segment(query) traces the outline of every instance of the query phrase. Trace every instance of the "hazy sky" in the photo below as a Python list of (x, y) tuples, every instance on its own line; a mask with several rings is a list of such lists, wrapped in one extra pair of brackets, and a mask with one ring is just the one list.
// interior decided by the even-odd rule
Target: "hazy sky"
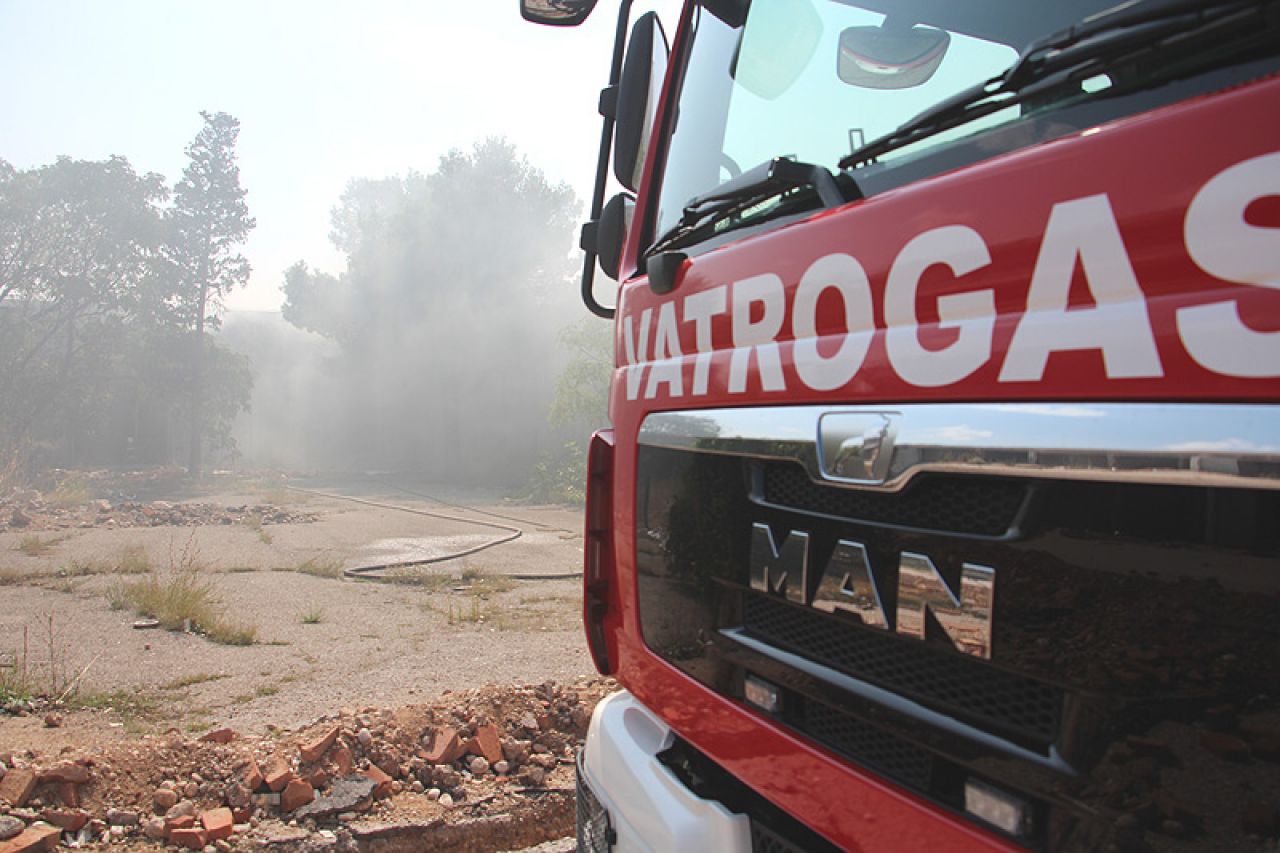
[[(517, 0), (335, 2), (331, 0), (223, 0), (197, 3), (190, 0), (0, 0), (0, 157), (21, 168), (45, 164), (62, 154), (88, 160), (124, 154), (138, 171), (160, 171), (172, 185), (185, 165), (184, 148), (201, 127), (200, 110), (231, 112), (242, 122), (239, 150), (242, 182), (258, 224), (245, 250), (255, 269), (250, 285), (229, 298), (230, 308), (278, 308), (283, 269), (299, 259), (336, 273), (342, 259), (327, 242), (329, 212), (349, 178), (433, 170), (440, 155), (490, 135), (504, 135), (552, 179), (570, 182), (585, 204), (589, 197), (600, 130), (595, 101), (606, 79), (617, 4), (604, 0), (589, 21), (578, 29), (538, 27), (520, 19)], [(632, 15), (656, 6), (671, 33), (679, 6), (675, 0), (637, 4)]]

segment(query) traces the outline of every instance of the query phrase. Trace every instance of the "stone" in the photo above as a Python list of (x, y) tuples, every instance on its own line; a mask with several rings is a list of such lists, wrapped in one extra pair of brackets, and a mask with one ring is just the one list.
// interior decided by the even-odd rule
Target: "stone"
[(215, 841), (230, 837), (234, 830), (234, 821), (232, 811), (228, 808), (222, 807), (203, 812), (200, 816), (200, 822), (204, 829), (207, 841)]
[(316, 789), (321, 789), (327, 786), (329, 781), (329, 775), (325, 770), (317, 768), (307, 777), (307, 781)]
[(200, 795), (200, 784), (194, 781), (188, 781), (183, 787), (183, 795), (189, 799), (193, 799)]
[(156, 811), (163, 813), (178, 803), (178, 795), (172, 790), (164, 788), (160, 788), (153, 792), (153, 805)]
[(234, 809), (248, 806), (251, 801), (251, 793), (248, 788), (239, 783), (234, 782), (227, 785), (225, 791), (225, 799), (228, 805)]
[(142, 829), (146, 838), (153, 840), (163, 840), (166, 832), (164, 819), (158, 817), (150, 818), (143, 822)]
[(357, 733), (357, 739), (362, 747), (368, 748), (372, 742), (373, 739), (371, 731), (366, 727), (362, 727)]
[(165, 821), (169, 821), (184, 817), (190, 817), (194, 819), (196, 812), (196, 807), (194, 803), (188, 800), (181, 800), (165, 812)]
[(507, 775), (510, 771), (510, 764), (505, 760), (501, 760), (493, 764), (493, 771), (499, 775)]
[(377, 783), (365, 776), (351, 776), (335, 780), (326, 794), (299, 808), (294, 812), (294, 818), (300, 820), (310, 818), (319, 819), (342, 813), (364, 811), (369, 807)]
[(411, 792), (415, 794), (423, 794), (426, 788), (420, 780), (415, 780), (411, 783), (410, 788)]
[(343, 745), (333, 751), (332, 758), (339, 777), (350, 776), (354, 767), (354, 758), (349, 748)]
[(315, 798), (315, 793), (311, 784), (304, 780), (295, 778), (291, 780), (281, 793), (281, 810), (290, 812), (305, 804), (312, 802)]
[(441, 789), (433, 787), (426, 792), (427, 799), (434, 802), (438, 800), (442, 794)]
[(273, 755), (268, 761), (262, 772), (265, 783), (272, 792), (280, 792), (293, 780), (294, 775), (287, 761), (279, 755)]
[(468, 764), (468, 768), (474, 776), (481, 776), (488, 772), (490, 766), (488, 761), (483, 756), (474, 756)]
[(430, 743), (421, 756), (427, 762), (433, 764), (449, 764), (461, 758), (464, 753), (462, 744), (455, 729), (448, 727), (443, 727), (434, 732)]
[(223, 727), (218, 729), (212, 730), (201, 736), (199, 740), (203, 742), (210, 742), (220, 744), (225, 744), (229, 743), (236, 738), (237, 734), (232, 728)]
[(26, 828), (15, 837), (0, 844), (0, 852), (5, 853), (37, 853), (37, 851), (50, 851), (55, 850), (62, 832), (58, 827), (42, 822), (36, 822)]
[(8, 840), (15, 837), (21, 833), (25, 827), (24, 822), (18, 819), (8, 815), (0, 815), (0, 841)]
[(334, 726), (310, 741), (299, 746), (299, 750), (302, 760), (308, 762), (318, 762), (336, 741), (340, 731), (340, 727)]
[(50, 728), (60, 728), (63, 724), (63, 717), (59, 714), (51, 712), (45, 715), (44, 720), (45, 727)]
[(1248, 745), (1243, 741), (1235, 737), (1218, 732), (1205, 730), (1200, 732), (1200, 743), (1204, 748), (1225, 759), (1235, 761), (1243, 761), (1248, 759), (1250, 752)]
[(374, 782), (373, 796), (380, 799), (391, 794), (393, 779), (387, 774), (375, 765), (372, 765), (363, 772), (365, 776)]
[(28, 768), (13, 768), (8, 771), (0, 782), (0, 799), (16, 807), (24, 806), (37, 785), (37, 775)]
[(112, 808), (107, 810), (106, 817), (107, 823), (112, 826), (137, 826), (140, 822), (140, 815), (135, 811)]
[(453, 806), (454, 801), (453, 797), (448, 793), (442, 793), (439, 798), (438, 802), (442, 807), (449, 808)]

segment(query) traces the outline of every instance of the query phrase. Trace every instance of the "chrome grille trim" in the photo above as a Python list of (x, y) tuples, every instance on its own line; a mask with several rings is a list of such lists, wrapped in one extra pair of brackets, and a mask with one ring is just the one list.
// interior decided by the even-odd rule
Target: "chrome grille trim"
[(1012, 403), (1008, 404), (915, 404), (892, 406), (821, 406), (730, 408), (652, 413), (642, 423), (637, 441), (642, 445), (765, 459), (798, 461), (814, 481), (881, 491), (899, 491), (916, 476), (925, 472), (1280, 490), (1280, 406), (1250, 404)]

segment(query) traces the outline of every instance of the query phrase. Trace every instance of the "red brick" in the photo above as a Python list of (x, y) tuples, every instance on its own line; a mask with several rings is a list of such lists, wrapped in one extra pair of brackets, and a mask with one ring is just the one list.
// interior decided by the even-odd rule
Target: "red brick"
[(456, 730), (448, 727), (444, 727), (437, 730), (434, 734), (430, 745), (422, 756), (429, 764), (449, 764), (461, 757), (464, 753), (463, 745), (459, 740)]
[(344, 777), (351, 774), (354, 764), (353, 756), (349, 748), (344, 745), (333, 751), (333, 760), (339, 777)]
[(281, 792), (295, 776), (286, 760), (278, 755), (273, 755), (268, 761), (262, 772), (265, 783), (272, 792)]
[(264, 777), (256, 759), (250, 758), (241, 772), (241, 780), (243, 785), (251, 792), (256, 791), (264, 785)]
[(203, 812), (200, 817), (200, 821), (205, 831), (207, 841), (214, 841), (230, 837), (234, 831), (234, 819), (231, 809), (222, 807)]
[(500, 740), (496, 726), (490, 724), (479, 726), (476, 731), (476, 735), (472, 740), (479, 750), (476, 754), (482, 755), (491, 765), (496, 763), (504, 758)]
[(393, 779), (387, 774), (375, 765), (372, 765), (364, 771), (364, 775), (376, 784), (372, 795), (376, 798), (382, 798), (389, 795), (392, 789)]
[(79, 808), (80, 804), (80, 796), (78, 787), (75, 783), (64, 782), (57, 785), (57, 794), (58, 798), (62, 804), (69, 808)]
[(202, 850), (207, 842), (207, 836), (204, 829), (191, 828), (175, 829), (169, 833), (169, 841), (176, 845), (196, 850)]
[(56, 848), (61, 835), (61, 829), (46, 823), (38, 822), (29, 826), (20, 834), (14, 838), (0, 843), (0, 853), (36, 853), (40, 851), (52, 851)]
[(42, 819), (64, 831), (75, 832), (82, 828), (89, 821), (89, 816), (85, 812), (48, 809), (44, 809), (41, 814)]
[(252, 806), (246, 806), (232, 809), (233, 818), (233, 822), (238, 824), (249, 823), (253, 812)]
[(207, 732), (198, 739), (201, 741), (222, 744), (230, 743), (237, 735), (235, 731), (229, 728), (224, 727)]
[(51, 782), (60, 783), (85, 784), (90, 780), (90, 773), (87, 767), (77, 764), (67, 762), (45, 770), (38, 775), (40, 784)]
[(11, 806), (19, 807), (24, 806), (37, 785), (37, 775), (27, 768), (15, 768), (9, 770), (0, 781), (0, 800), (7, 801)]
[(165, 825), (166, 835), (170, 834), (175, 831), (194, 828), (196, 821), (195, 815), (181, 815), (171, 818), (165, 818)]
[(315, 793), (310, 783), (304, 780), (295, 778), (291, 780), (281, 794), (281, 802), (280, 806), (282, 811), (289, 812), (301, 806), (311, 802), (315, 799)]
[(319, 761), (335, 742), (340, 732), (340, 728), (335, 726), (324, 732), (312, 740), (299, 746), (300, 755), (303, 761), (310, 762)]

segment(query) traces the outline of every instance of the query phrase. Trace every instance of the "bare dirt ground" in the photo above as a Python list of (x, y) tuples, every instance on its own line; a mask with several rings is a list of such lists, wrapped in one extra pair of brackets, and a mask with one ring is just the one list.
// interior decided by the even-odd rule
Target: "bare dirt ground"
[[(99, 773), (79, 797), (85, 817), (106, 821), (93, 807), (138, 810), (141, 820), (114, 831), (119, 842), (142, 844), (156, 786), (170, 783), (193, 808), (233, 806), (227, 791), (250, 754), (264, 761), (282, 750), (300, 777), (323, 768), (330, 779), (382, 765), (398, 789), (326, 829), (309, 817), (296, 838), (275, 837), (278, 844), (386, 848), (395, 831), (362, 835), (351, 828), (379, 812), (384, 820), (447, 826), (483, 819), (488, 830), (435, 839), (434, 846), (480, 849), (526, 846), (571, 830), (572, 747), (595, 700), (607, 690), (593, 675), (580, 628), (581, 513), (563, 508), (506, 504), (492, 494), (469, 494), (424, 484), (350, 478), (290, 482), (310, 491), (288, 490), (279, 480), (222, 478), (200, 494), (151, 480), (111, 485), (89, 480), (45, 494), (18, 495), (0, 508), (0, 684), (23, 683), (62, 704), (14, 704), (0, 716), (0, 763), (47, 775), (55, 759), (114, 767), (115, 788)], [(254, 641), (236, 646), (190, 631), (147, 628), (125, 590), (149, 578), (161, 587), (179, 577), (193, 578), (214, 593), (217, 615)], [(439, 766), (428, 762), (431, 741), (447, 722), (464, 742), (492, 723), (509, 754), (487, 757), (488, 769), (471, 773), (475, 749)], [(300, 760), (290, 740), (305, 737), (322, 717), (334, 722), (355, 763), (350, 768)], [(344, 579), (341, 570), (445, 556), (511, 535), (519, 529), (519, 539), (451, 561), (386, 570), (382, 581)], [(290, 816), (278, 803), (254, 801), (245, 818), (258, 830)], [(47, 778), (33, 796), (45, 809), (69, 807)], [(203, 744), (198, 738), (227, 727), (237, 734), (231, 745)], [(211, 751), (213, 769), (173, 757)], [(29, 825), (42, 815), (29, 804), (16, 815)], [(443, 787), (456, 808), (425, 798)], [(113, 838), (105, 824), (97, 836), (64, 834), (63, 839)], [(509, 794), (517, 788), (549, 788), (543, 795)], [(360, 504), (315, 493), (359, 497)], [(195, 776), (195, 797), (183, 796)], [(530, 753), (548, 758), (530, 766)]]

